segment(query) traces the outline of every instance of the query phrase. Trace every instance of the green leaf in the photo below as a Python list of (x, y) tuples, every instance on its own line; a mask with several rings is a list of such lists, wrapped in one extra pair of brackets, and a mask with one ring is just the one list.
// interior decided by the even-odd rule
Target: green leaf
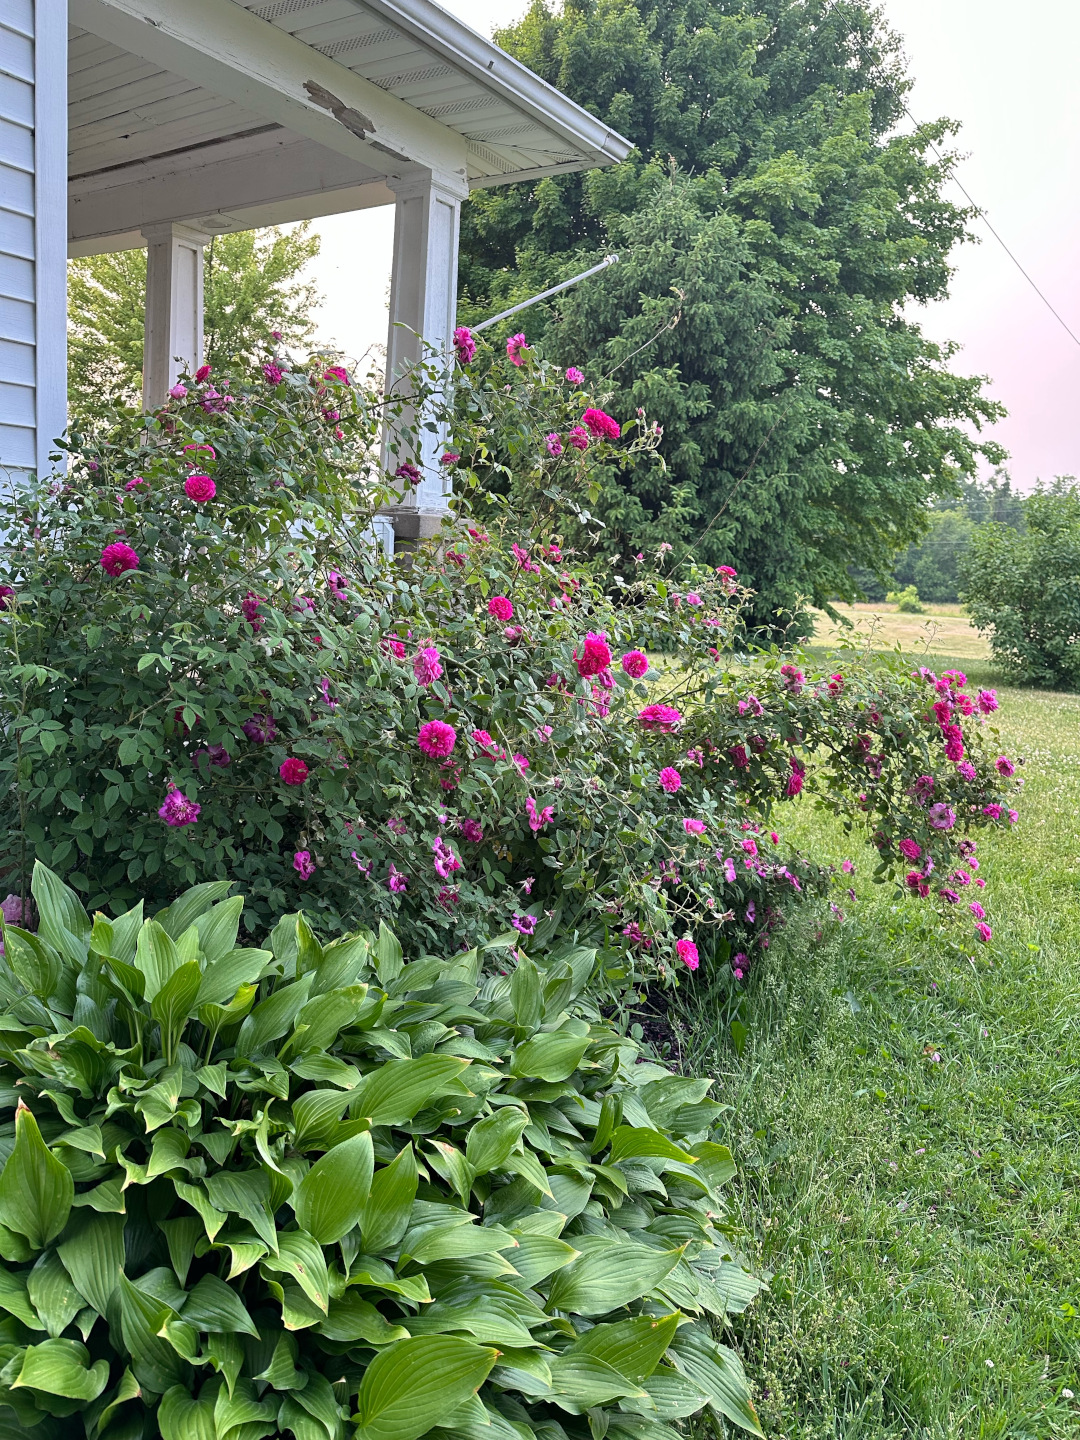
[(325, 1258), (320, 1247), (313, 1238), (300, 1231), (283, 1232), (277, 1237), (278, 1254), (268, 1256), (261, 1262), (263, 1269), (292, 1276), (307, 1296), (326, 1314), (329, 1303), (329, 1283)]
[(235, 948), (244, 901), (243, 896), (234, 896), (220, 902), (198, 916), (194, 922), (199, 938), (199, 944), (208, 965), (217, 964)]
[(46, 1001), (54, 992), (62, 974), (62, 962), (59, 954), (35, 935), (10, 924), (4, 924), (5, 956), (21, 985), (30, 993)]
[(119, 1284), (122, 1335), (125, 1346), (131, 1358), (133, 1371), (141, 1386), (161, 1394), (185, 1380), (186, 1366), (172, 1345), (160, 1336), (165, 1322), (177, 1318), (174, 1310), (168, 1305), (144, 1292), (121, 1274)]
[(429, 1054), (415, 1058), (392, 1060), (366, 1076), (350, 1100), (351, 1114), (369, 1117), (373, 1125), (399, 1125), (409, 1122), (437, 1092), (467, 1068), (469, 1061), (452, 1056)]
[(31, 889), (39, 911), (39, 923), (38, 932), (41, 938), (72, 963), (80, 964), (85, 960), (92, 928), (92, 924), (75, 892), (39, 861), (35, 861), (31, 883)]
[(182, 1386), (175, 1386), (163, 1396), (157, 1411), (157, 1422), (162, 1440), (217, 1440), (218, 1433), (214, 1419), (214, 1399), (209, 1397), (196, 1399)]
[(356, 1419), (360, 1425), (356, 1440), (416, 1440), (478, 1390), (496, 1361), (498, 1351), (447, 1335), (405, 1339), (381, 1351), (366, 1369), (359, 1390)]
[(0, 1308), (15, 1316), (32, 1330), (44, 1330), (44, 1326), (30, 1304), (25, 1276), (0, 1265)]
[(0, 1176), (0, 1222), (26, 1238), (35, 1251), (41, 1249), (65, 1228), (74, 1196), (74, 1186), (71, 1173), (63, 1163), (52, 1155), (42, 1138), (36, 1120), (28, 1108), (20, 1100), (15, 1119), (15, 1144)]
[(556, 1274), (549, 1293), (549, 1308), (587, 1316), (609, 1313), (651, 1292), (679, 1261), (683, 1250), (658, 1251), (629, 1242), (607, 1245), (586, 1253)]
[(162, 1050), (167, 1064), (173, 1064), (177, 1046), (200, 989), (202, 975), (197, 961), (193, 960), (180, 966), (165, 982), (151, 1000), (151, 1015), (159, 1022), (161, 1029)]
[(192, 1289), (183, 1308), (182, 1316), (185, 1321), (204, 1331), (219, 1333), (246, 1333), (257, 1338), (259, 1333), (237, 1292), (216, 1276), (207, 1273)]
[(156, 920), (145, 921), (138, 938), (134, 964), (144, 977), (144, 997), (152, 1002), (171, 976), (180, 968), (182, 963), (172, 939)]
[(308, 1000), (299, 1013), (293, 1034), (279, 1053), (279, 1057), (287, 1064), (290, 1055), (326, 1050), (332, 1045), (341, 1029), (351, 1024), (358, 1017), (368, 992), (367, 985), (357, 985), (333, 991)]
[(371, 1303), (350, 1290), (340, 1299), (331, 1299), (328, 1316), (318, 1327), (319, 1333), (329, 1339), (349, 1343), (362, 1340), (369, 1344), (382, 1346), (410, 1336), (408, 1330), (390, 1321)]
[(540, 1023), (543, 1005), (543, 988), (538, 968), (530, 959), (519, 963), (511, 978), (511, 998), (515, 1019), (518, 1025), (527, 1030), (535, 1030)]
[(752, 1403), (750, 1391), (737, 1356), (725, 1347), (720, 1347), (705, 1333), (692, 1324), (678, 1331), (670, 1347), (671, 1356), (680, 1371), (707, 1396), (713, 1407), (733, 1423), (758, 1436), (763, 1434)]
[(297, 1015), (307, 999), (314, 973), (310, 973), (297, 982), (283, 986), (267, 999), (263, 1000), (243, 1022), (235, 1046), (237, 1055), (246, 1056), (258, 1054), (274, 1041), (285, 1035), (294, 1025)]
[(523, 1110), (513, 1106), (502, 1106), (491, 1115), (473, 1124), (469, 1131), (466, 1144), (466, 1159), (476, 1174), (485, 1174), (492, 1170), (500, 1169), (513, 1151), (521, 1134), (529, 1123), (529, 1115)]
[(401, 945), (397, 938), (388, 928), (383, 921), (380, 921), (379, 935), (374, 948), (377, 975), (381, 984), (386, 985), (400, 974), (403, 967)]
[(26, 1349), (18, 1376), (11, 1383), (12, 1388), (30, 1388), (49, 1394), (87, 1402), (95, 1400), (104, 1390), (109, 1378), (109, 1362), (101, 1358), (88, 1368), (89, 1354), (85, 1346), (75, 1340), (51, 1339)]
[(551, 1387), (556, 1394), (562, 1394), (586, 1407), (596, 1406), (617, 1398), (626, 1397), (647, 1398), (646, 1393), (611, 1365), (597, 1356), (572, 1350), (550, 1359)]
[(204, 972), (196, 1003), (197, 1007), (207, 1004), (224, 1004), (233, 998), (241, 986), (256, 981), (272, 958), (272, 953), (266, 950), (237, 948), (230, 951), (215, 963), (208, 965)]
[(51, 1338), (58, 1338), (85, 1304), (84, 1298), (79, 1294), (55, 1251), (48, 1251), (40, 1257), (27, 1277), (29, 1298)]
[(676, 1145), (659, 1131), (623, 1125), (616, 1130), (612, 1139), (609, 1159), (612, 1164), (626, 1158), (648, 1157), (669, 1159), (693, 1164), (697, 1158)]
[(374, 1163), (374, 1154), (370, 1133), (363, 1132), (336, 1145), (309, 1170), (294, 1191), (292, 1201), (298, 1225), (322, 1245), (333, 1245), (359, 1222), (369, 1195)]
[(537, 1078), (551, 1082), (564, 1081), (577, 1069), (590, 1042), (590, 1038), (557, 1031), (538, 1035), (517, 1048), (511, 1061), (511, 1075)]
[(384, 1253), (399, 1243), (406, 1232), (418, 1185), (418, 1169), (412, 1145), (408, 1143), (389, 1165), (377, 1170), (372, 1179), (369, 1193), (360, 1213), (359, 1220), (364, 1248), (370, 1254)]
[(428, 1265), (441, 1260), (458, 1259), (516, 1248), (518, 1243), (515, 1237), (497, 1225), (456, 1224), (448, 1223), (425, 1226), (404, 1238), (401, 1256), (407, 1255), (418, 1264)]
[[(218, 1211), (238, 1213), (251, 1225), (261, 1239), (274, 1251), (277, 1247), (277, 1233), (270, 1207), (271, 1184), (267, 1172), (260, 1169), (234, 1172), (218, 1172), (207, 1177), (205, 1183), (211, 1205)], [(177, 1184), (177, 1192), (181, 1193), (181, 1187)]]
[(576, 1259), (579, 1253), (572, 1245), (560, 1239), (543, 1235), (518, 1234), (518, 1247), (513, 1254), (513, 1264), (527, 1287), (531, 1288), (551, 1274)]
[(350, 1097), (339, 1089), (309, 1091), (299, 1097), (293, 1104), (294, 1147), (298, 1149), (311, 1148), (325, 1148), (336, 1128)]
[(233, 887), (234, 881), (220, 880), (201, 883), (191, 888), (174, 901), (171, 906), (156, 917), (172, 940), (178, 940), (196, 920), (214, 904), (226, 897)]
[(676, 1333), (681, 1316), (678, 1311), (666, 1316), (657, 1318), (643, 1315), (615, 1323), (595, 1325), (576, 1340), (568, 1353), (592, 1355), (606, 1362), (622, 1375), (638, 1383), (645, 1381), (657, 1367)]

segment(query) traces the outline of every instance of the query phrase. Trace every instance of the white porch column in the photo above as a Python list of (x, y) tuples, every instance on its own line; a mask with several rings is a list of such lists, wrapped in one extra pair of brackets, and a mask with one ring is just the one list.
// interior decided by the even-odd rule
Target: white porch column
[(211, 236), (181, 224), (167, 223), (146, 227), (142, 232), (148, 242), (143, 373), (143, 409), (154, 410), (165, 403), (168, 391), (185, 369), (192, 373), (203, 363), (203, 248)]
[[(388, 182), (396, 194), (395, 227), (386, 374), (387, 396), (408, 395), (410, 367), (423, 358), (426, 344), (429, 358), (438, 364), (448, 362), (455, 317), (460, 204), (469, 191), (461, 176), (441, 176), (430, 173)], [(438, 462), (445, 443), (445, 434), (422, 428), (416, 438), (402, 436), (392, 417), (384, 430), (383, 462), (391, 473), (405, 460), (418, 465), (423, 479), (392, 511), (396, 538), (408, 542), (436, 535), (446, 514), (450, 483)], [(401, 418), (405, 424), (415, 423), (415, 416), (408, 409)]]

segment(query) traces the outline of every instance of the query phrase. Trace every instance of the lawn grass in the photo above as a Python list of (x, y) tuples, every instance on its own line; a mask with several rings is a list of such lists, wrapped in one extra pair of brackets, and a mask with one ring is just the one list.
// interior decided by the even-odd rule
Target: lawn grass
[(815, 633), (813, 644), (829, 646), (841, 644), (873, 650), (889, 649), (899, 645), (906, 652), (946, 653), (964, 661), (987, 661), (990, 653), (988, 640), (973, 627), (960, 605), (929, 606), (924, 614), (905, 614), (886, 604), (837, 605), (833, 606), (848, 624), (838, 624), (822, 612), (814, 612)]
[[(1021, 826), (979, 841), (994, 941), (977, 948), (965, 923), (945, 933), (929, 910), (870, 883), (870, 852), (858, 854), (857, 897), (844, 924), (789, 934), (762, 967), (742, 1003), (749, 1034), (736, 1055), (723, 994), (683, 986), (682, 1064), (716, 1076), (715, 1096), (728, 1104), (744, 1218), (773, 1284), (742, 1322), (740, 1337), (767, 1433), (790, 1440), (1080, 1436), (1080, 710), (1080, 696), (1002, 690), (999, 717), (1003, 748), (1026, 759)], [(834, 820), (806, 802), (789, 807), (785, 832), (800, 845), (836, 860), (851, 852)]]

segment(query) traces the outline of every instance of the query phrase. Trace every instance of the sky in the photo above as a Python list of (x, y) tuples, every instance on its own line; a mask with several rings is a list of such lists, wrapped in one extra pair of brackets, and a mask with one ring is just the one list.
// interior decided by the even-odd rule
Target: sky
[[(1076, 57), (1080, 52), (1080, 4), (1075, 0), (1027, 0), (1022, 10), (1011, 0), (881, 0), (887, 20), (902, 37), (914, 85), (907, 104), (918, 121), (948, 115), (962, 124), (955, 146), (964, 156), (956, 175), (1021, 264), (1076, 335), (1080, 336), (1080, 89), (1075, 80)], [(951, 297), (915, 312), (931, 338), (960, 344), (953, 369), (990, 376), (989, 393), (1005, 405), (1010, 415), (988, 432), (1010, 452), (1007, 469), (1022, 490), (1056, 474), (1080, 475), (1080, 344), (1072, 340), (979, 219), (972, 226), (981, 243), (964, 245), (956, 254)], [(324, 244), (312, 273), (326, 300), (317, 317), (318, 337), (357, 358), (385, 341), (393, 220), (390, 206), (314, 222)], [(484, 35), (522, 14), (526, 0), (443, 0), (444, 6)], [(949, 195), (963, 204), (963, 196), (953, 187)]]

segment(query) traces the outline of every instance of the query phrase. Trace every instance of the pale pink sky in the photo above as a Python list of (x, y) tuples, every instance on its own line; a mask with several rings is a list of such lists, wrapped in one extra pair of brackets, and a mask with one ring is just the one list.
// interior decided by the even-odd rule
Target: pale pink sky
[[(963, 123), (955, 146), (966, 155), (957, 174), (1015, 254), (1074, 331), (1080, 336), (1080, 278), (1077, 271), (1077, 240), (1080, 235), (1080, 91), (1074, 74), (1080, 50), (1080, 4), (1075, 0), (1028, 0), (1022, 9), (1008, 0), (883, 0), (888, 21), (903, 35), (915, 86), (907, 103), (919, 121), (947, 114)], [(1056, 473), (1080, 474), (1080, 352), (980, 222), (974, 224), (983, 242), (960, 249), (950, 299), (921, 311), (923, 327), (936, 339), (953, 339), (963, 346), (953, 366), (992, 377), (992, 393), (1011, 413), (992, 433), (1010, 451), (1009, 470), (1023, 490)], [(384, 341), (393, 216), (387, 208), (317, 222), (324, 246), (314, 274), (328, 301), (319, 318), (320, 338), (334, 341), (355, 356)], [(445, 7), (485, 34), (523, 12), (525, 0), (444, 0)]]

